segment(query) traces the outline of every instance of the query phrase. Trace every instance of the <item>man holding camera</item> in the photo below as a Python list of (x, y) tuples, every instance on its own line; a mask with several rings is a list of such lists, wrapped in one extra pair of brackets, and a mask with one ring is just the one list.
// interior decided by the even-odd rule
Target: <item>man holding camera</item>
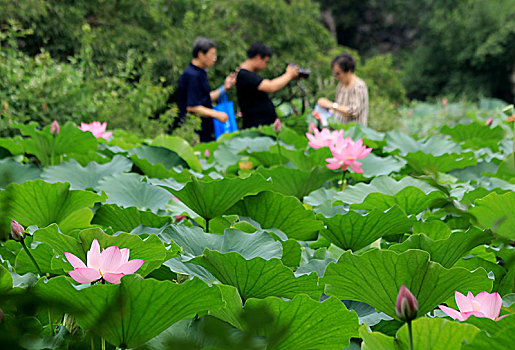
[(256, 73), (266, 68), (272, 54), (272, 50), (267, 46), (261, 43), (256, 42), (251, 45), (247, 51), (247, 58), (241, 65), (237, 75), (236, 84), (238, 100), (243, 117), (243, 129), (272, 124), (278, 118), (274, 106), (268, 95), (281, 89), (289, 82), (299, 76), (299, 70), (298, 66), (292, 65), (288, 65), (284, 74), (271, 80), (263, 78)]

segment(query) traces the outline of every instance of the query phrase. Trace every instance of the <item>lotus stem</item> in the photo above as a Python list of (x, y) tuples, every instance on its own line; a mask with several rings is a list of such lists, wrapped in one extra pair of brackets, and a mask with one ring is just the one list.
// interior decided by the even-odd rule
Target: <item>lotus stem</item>
[(29, 257), (33, 264), (36, 268), (37, 272), (38, 272), (39, 276), (43, 276), (43, 275), (40, 268), (39, 267), (36, 261), (30, 252), (25, 243), (24, 240), (21, 240), (20, 242), (23, 248)]
[(346, 170), (344, 170), (342, 174), (342, 178), (341, 181), (342, 185), (341, 190), (343, 191), (345, 188), (346, 187), (345, 182), (345, 178), (348, 171)]
[(102, 336), (101, 341), (101, 349), (104, 350), (106, 349), (106, 342), (104, 338)]
[(279, 135), (277, 132), (276, 139), (277, 147), (279, 159), (279, 164), (280, 166), (284, 165), (282, 163), (282, 156), (280, 147), (279, 142)]
[(56, 335), (55, 334), (53, 322), (53, 320), (50, 309), (48, 309), (48, 313), (49, 323), (51, 331), (52, 336)]
[(410, 343), (410, 350), (414, 350), (413, 340), (412, 327), (412, 322), (411, 320), (407, 322), (408, 326), (409, 335)]

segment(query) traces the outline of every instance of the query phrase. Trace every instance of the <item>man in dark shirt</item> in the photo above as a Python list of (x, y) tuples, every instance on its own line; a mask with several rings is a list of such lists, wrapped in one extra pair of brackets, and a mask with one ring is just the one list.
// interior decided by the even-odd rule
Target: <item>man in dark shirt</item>
[(231, 73), (226, 79), (224, 85), (217, 89), (211, 91), (207, 77), (206, 69), (213, 66), (217, 59), (216, 46), (214, 42), (206, 38), (198, 38), (194, 41), (193, 48), (193, 57), (192, 61), (182, 74), (179, 80), (178, 93), (179, 120), (182, 121), (187, 113), (192, 113), (201, 117), (202, 129), (198, 132), (201, 142), (208, 142), (214, 140), (214, 128), (212, 118), (217, 119), (222, 122), (228, 121), (228, 117), (226, 113), (217, 111), (213, 109), (211, 101), (216, 101), (222, 90), (226, 91), (235, 85), (235, 74)]
[(289, 81), (298, 77), (298, 66), (289, 65), (284, 74), (272, 80), (264, 79), (256, 73), (265, 69), (272, 54), (271, 49), (262, 43), (253, 43), (247, 51), (247, 58), (241, 65), (236, 78), (236, 84), (238, 100), (243, 119), (243, 129), (248, 128), (272, 124), (277, 118), (274, 105), (268, 95), (268, 93), (276, 92), (285, 86)]

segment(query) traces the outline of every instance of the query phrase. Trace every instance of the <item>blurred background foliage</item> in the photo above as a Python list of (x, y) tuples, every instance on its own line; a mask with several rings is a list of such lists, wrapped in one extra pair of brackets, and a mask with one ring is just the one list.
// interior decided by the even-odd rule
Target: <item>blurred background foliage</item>
[[(440, 0), (343, 1), (281, 0), (89, 0), (0, 0), (0, 128), (5, 136), (10, 133), (9, 124), (34, 120), (43, 125), (52, 122), (107, 120), (110, 128), (122, 128), (148, 136), (170, 131), (176, 112), (173, 93), (180, 75), (191, 59), (191, 45), (196, 36), (208, 36), (218, 44), (218, 62), (208, 74), (212, 88), (221, 84), (225, 76), (243, 61), (248, 44), (261, 40), (273, 49), (274, 55), (263, 75), (269, 78), (282, 73), (287, 63), (294, 62), (311, 69), (311, 77), (301, 82), (306, 91), (307, 105), (311, 108), (319, 96), (334, 96), (335, 82), (331, 75), (330, 60), (344, 50), (351, 51), (359, 60), (357, 74), (367, 82), (370, 94), (370, 125), (379, 130), (389, 130), (397, 127), (401, 116), (397, 108), (413, 98), (423, 100), (445, 95), (455, 99), (463, 98), (496, 97), (511, 102), (513, 93), (510, 77), (515, 69), (515, 17), (513, 0), (500, 0), (492, 3), (479, 0), (461, 0), (448, 3)], [(300, 88), (292, 84), (273, 96), (277, 102), (300, 96)], [(172, 130), (177, 135), (189, 135), (199, 122), (193, 118), (182, 130)], [(236, 100), (235, 92), (231, 91), (230, 98)]]

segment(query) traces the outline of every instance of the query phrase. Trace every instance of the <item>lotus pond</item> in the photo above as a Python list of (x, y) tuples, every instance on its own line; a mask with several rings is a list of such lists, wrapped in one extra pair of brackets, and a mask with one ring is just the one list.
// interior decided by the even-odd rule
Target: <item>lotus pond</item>
[(145, 140), (121, 130), (106, 130), (105, 125), (52, 124), (39, 129), (35, 124), (16, 125), (20, 135), (0, 139), (1, 232), (0, 251), (0, 341), (3, 349), (272, 349), (276, 350), (409, 349), (512, 349), (515, 331), (515, 166), (511, 109), (504, 115), (500, 108), (470, 115), (454, 125), (443, 125), (424, 137), (395, 131), (380, 133), (359, 125), (347, 126), (341, 131), (318, 130), (308, 137), (283, 125), (281, 129), (266, 127), (227, 134), (215, 142), (192, 147), (182, 139), (165, 135)]

